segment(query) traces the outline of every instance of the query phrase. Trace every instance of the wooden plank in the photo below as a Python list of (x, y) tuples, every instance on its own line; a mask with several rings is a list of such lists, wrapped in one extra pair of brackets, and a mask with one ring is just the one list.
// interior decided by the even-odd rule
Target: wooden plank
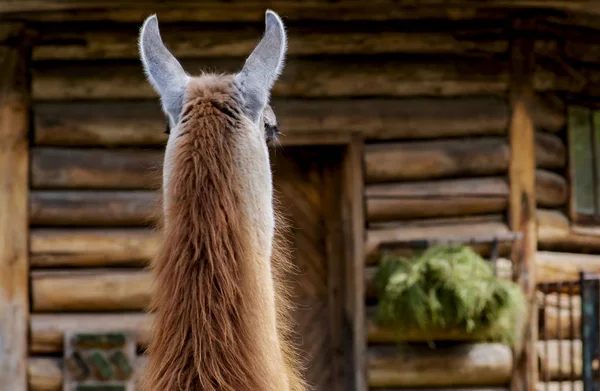
[(600, 237), (597, 233), (589, 232), (591, 230), (575, 230), (571, 228), (569, 219), (562, 211), (556, 210), (537, 210), (539, 244), (538, 245), (541, 250), (565, 252), (596, 253), (600, 252)]
[[(52, 3), (41, 1), (18, 3), (4, 0), (0, 17), (18, 17), (24, 20), (41, 22), (90, 21), (129, 22), (139, 23), (151, 13), (157, 13), (162, 22), (260, 22), (264, 20), (265, 9), (273, 4), (261, 2), (241, 2), (232, 7), (230, 3), (215, 2), (196, 4), (184, 0), (179, 2), (166, 4), (158, 3), (150, 5), (146, 3), (134, 2), (110, 2), (110, 6), (100, 3), (66, 2)], [(366, 20), (382, 21), (389, 20), (418, 20), (424, 18), (446, 19), (450, 17), (455, 20), (481, 18), (498, 20), (506, 16), (506, 11), (489, 8), (479, 9), (456, 5), (452, 7), (425, 7), (415, 8), (413, 3), (408, 7), (399, 7), (397, 3), (385, 2), (378, 2), (377, 8), (363, 2), (353, 1), (333, 4), (329, 3), (312, 1), (301, 4), (282, 2), (276, 3), (276, 11), (290, 20), (338, 20), (342, 21), (357, 20), (361, 21)]]
[(366, 188), (367, 204), (367, 217), (369, 222), (378, 221), (388, 221), (400, 219), (460, 216), (478, 214), (490, 214), (504, 211), (508, 203), (508, 187), (505, 179), (492, 177), (493, 178), (484, 178), (445, 180), (371, 185)]
[[(513, 274), (514, 280), (521, 285), (529, 303), (529, 314), (526, 318), (524, 332), (514, 349), (515, 360), (511, 381), (511, 391), (534, 391), (537, 384), (538, 370), (536, 346), (538, 326), (537, 321), (537, 310), (535, 306), (536, 270), (535, 265), (535, 254), (537, 248), (535, 170), (540, 158), (538, 151), (539, 142), (535, 132), (531, 108), (534, 100), (534, 69), (533, 40), (519, 38), (513, 41), (511, 52), (511, 78), (510, 99), (512, 110), (512, 117), (509, 133), (510, 148), (509, 177), (510, 192), (509, 201), (509, 222), (511, 231), (523, 233), (522, 239), (515, 241), (512, 248)], [(514, 25), (518, 30), (526, 23), (518, 19)]]
[(382, 228), (368, 230), (365, 251), (365, 260), (367, 264), (377, 263), (381, 255), (379, 247), (382, 243), (397, 240), (416, 240), (431, 239), (441, 237), (450, 237), (458, 235), (463, 236), (476, 236), (482, 234), (505, 234), (509, 232), (507, 225), (502, 221), (502, 217), (497, 217), (492, 215), (475, 221), (465, 217), (448, 219), (430, 219), (418, 220), (410, 222), (403, 222)]
[[(8, 23), (0, 26), (0, 91), (0, 158), (0, 347), (0, 390), (26, 391), (27, 328), (29, 311), (27, 236), (28, 238), (27, 203), (29, 183), (28, 179), (29, 151), (28, 143), (30, 96), (28, 85), (29, 40), (23, 25)], [(2, 43), (11, 37), (9, 44)]]
[(361, 138), (356, 135), (346, 149), (343, 164), (343, 177), (341, 199), (345, 255), (346, 262), (344, 284), (344, 318), (345, 339), (349, 345), (350, 357), (348, 361), (350, 369), (344, 389), (353, 389), (359, 391), (364, 391), (368, 389), (365, 357), (366, 353), (365, 308), (364, 302), (365, 286), (364, 268), (365, 246), (365, 213), (363, 199), (363, 191), (364, 181), (363, 166), (364, 146)]
[[(62, 359), (53, 357), (43, 356), (37, 356), (28, 358), (27, 367), (29, 391), (62, 391), (64, 364)], [(146, 363), (146, 356), (138, 356), (134, 365), (134, 375), (137, 385), (143, 374)]]
[(161, 181), (160, 172), (164, 152), (156, 150), (125, 149), (115, 150), (67, 148), (33, 148), (31, 152), (32, 157), (31, 172), (32, 187), (38, 189), (158, 189)]
[(81, 228), (77, 229), (67, 229), (33, 228), (30, 235), (30, 263), (32, 268), (122, 266), (144, 266), (154, 256), (158, 244), (159, 236), (155, 230), (138, 228), (100, 229)]
[[(289, 62), (273, 91), (273, 96), (317, 98), (328, 97), (371, 97), (444, 96), (459, 96), (483, 94), (502, 95), (506, 94), (508, 78), (506, 64), (501, 61), (457, 58), (452, 61), (440, 61), (436, 59), (413, 57), (400, 59), (394, 56), (381, 59), (366, 56), (354, 58), (350, 61), (343, 57), (331, 57), (325, 60), (321, 59), (299, 58)], [(146, 81), (139, 62), (97, 61), (92, 64), (78, 64), (71, 62), (49, 62), (37, 63), (33, 69), (33, 95), (36, 100), (152, 99), (158, 96)], [(184, 68), (196, 73), (203, 69), (217, 70), (221, 72), (235, 72), (243, 65), (240, 61), (211, 59), (181, 61)]]
[[(444, 54), (478, 56), (488, 56), (506, 53), (508, 49), (508, 37), (478, 37), (482, 29), (456, 24), (443, 31), (395, 31), (380, 23), (366, 23), (354, 24), (329, 22), (326, 26), (313, 23), (306, 25), (292, 24), (286, 28), (289, 37), (287, 56), (332, 55), (398, 53), (423, 54)], [(139, 55), (137, 39), (139, 28), (138, 24), (122, 25), (106, 30), (103, 25), (91, 24), (83, 30), (59, 24), (43, 27), (39, 39), (33, 52), (33, 61), (54, 60), (76, 60), (137, 59)], [(196, 24), (192, 27), (180, 25), (163, 25), (161, 31), (164, 42), (178, 59), (200, 57), (246, 57), (256, 46), (256, 38), (264, 33), (259, 24), (234, 25), (208, 25)]]
[[(509, 168), (510, 149), (506, 139), (499, 137), (483, 137), (471, 139), (422, 141), (395, 143), (381, 143), (371, 144), (366, 147), (365, 161), (366, 167), (366, 179), (369, 183), (429, 179), (450, 177), (483, 176), (502, 174), (506, 173)], [(560, 168), (564, 166), (565, 158), (564, 146), (557, 136), (538, 132), (536, 136), (535, 153), (538, 168)]]
[[(477, 96), (479, 97), (382, 99), (333, 100), (274, 100), (273, 104), (283, 136), (280, 140), (282, 144), (291, 144), (298, 133), (320, 137), (325, 132), (341, 133), (359, 132), (367, 139), (423, 139), (477, 135), (501, 135), (506, 133), (509, 117), (509, 111), (504, 99), (491, 96)], [(37, 103), (34, 108), (35, 130), (34, 140), (37, 145), (52, 146), (162, 146), (168, 137), (164, 134), (165, 119), (157, 102), (134, 101), (68, 102)], [(540, 108), (540, 122), (548, 122), (545, 110)]]
[(139, 225), (146, 226), (157, 221), (160, 213), (160, 206), (157, 201), (159, 196), (157, 192), (151, 191), (72, 191), (40, 190), (30, 192), (30, 224), (41, 226), (112, 226), (125, 225), (132, 226)]
[(136, 270), (110, 270), (76, 270), (54, 271), (32, 271), (31, 278), (32, 311), (39, 312), (74, 311), (107, 311), (144, 310), (149, 303), (152, 279), (148, 271)]
[(584, 271), (599, 274), (600, 272), (600, 255), (588, 254), (583, 254), (560, 252), (538, 251), (536, 255), (536, 264), (538, 276), (537, 282), (574, 282), (579, 281), (579, 275), (580, 271)]
[(568, 127), (569, 149), (569, 167), (571, 183), (572, 183), (569, 210), (570, 216), (572, 220), (577, 221), (579, 215), (593, 215), (596, 210), (594, 182), (593, 155), (591, 142), (592, 140), (592, 119), (590, 110), (582, 107), (570, 106), (568, 110), (568, 119), (569, 123)]
[(151, 334), (152, 316), (145, 313), (125, 313), (91, 314), (82, 313), (68, 314), (32, 314), (30, 318), (30, 328), (31, 340), (29, 352), (33, 354), (44, 354), (62, 352), (65, 332), (75, 330), (82, 332), (90, 331), (99, 332), (118, 330), (131, 330), (136, 332), (138, 347), (143, 348), (148, 344)]
[[(454, 179), (400, 183), (387, 183), (370, 185), (366, 187), (367, 208), (367, 217), (369, 222), (417, 218), (448, 217), (498, 213), (507, 209), (509, 193), (507, 179), (502, 177), (486, 177), (482, 178)], [(536, 196), (538, 205), (545, 207), (556, 207), (564, 205), (567, 200), (568, 186), (566, 180), (559, 175), (549, 171), (538, 169), (536, 173)]]
[(369, 348), (368, 355), (369, 387), (443, 387), (449, 385), (456, 387), (477, 386), (499, 386), (506, 385), (509, 381), (513, 362), (511, 349), (507, 346), (502, 344), (459, 344), (452, 346), (442, 346), (432, 349), (425, 345), (378, 346)]

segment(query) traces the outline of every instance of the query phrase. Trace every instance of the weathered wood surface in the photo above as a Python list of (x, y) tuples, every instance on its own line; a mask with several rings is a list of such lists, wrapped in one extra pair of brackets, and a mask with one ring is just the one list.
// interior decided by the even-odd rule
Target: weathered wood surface
[(0, 73), (2, 77), (0, 83), (0, 321), (0, 390), (26, 391), (27, 326), (29, 311), (28, 266), (27, 240), (28, 234), (27, 203), (29, 183), (28, 171), (29, 163), (29, 113), (30, 105), (28, 60), (30, 55), (28, 34), (22, 24), (0, 23)]
[(574, 373), (574, 379), (580, 379), (582, 372), (582, 342), (579, 340), (559, 340), (537, 341), (537, 352), (539, 356), (540, 380), (567, 380), (571, 378), (571, 374)]
[(74, 267), (116, 266), (145, 265), (155, 254), (160, 234), (150, 229), (134, 228), (124, 229), (91, 229), (87, 228), (67, 229), (33, 228), (30, 234), (30, 263), (33, 268)]
[(150, 191), (32, 191), (30, 197), (30, 224), (44, 226), (92, 226), (147, 225), (155, 222), (160, 216), (160, 206), (157, 202), (158, 192)]
[[(445, 140), (371, 144), (366, 147), (365, 162), (367, 183), (428, 179), (463, 176), (481, 176), (502, 174), (508, 171), (510, 152), (510, 148), (506, 139), (498, 137), (487, 137), (482, 138), (463, 140)], [(562, 168), (565, 163), (565, 148), (559, 138), (553, 135), (540, 132), (536, 133), (535, 156), (538, 168)]]
[[(455, 179), (445, 179), (432, 181), (374, 184), (366, 187), (367, 209), (367, 216), (369, 221), (387, 221), (397, 219), (463, 216), (477, 214), (492, 214), (507, 210), (509, 193), (507, 179), (502, 177), (485, 177), (483, 178)], [(560, 175), (539, 168), (536, 172), (536, 196), (539, 206), (554, 207), (565, 205), (567, 197), (568, 189), (566, 180)]]
[(160, 168), (162, 164), (163, 151), (126, 149), (116, 150), (69, 148), (34, 148), (31, 152), (32, 156), (31, 169), (31, 184), (33, 188), (64, 189), (156, 189), (160, 186), (161, 177)]
[(391, 346), (371, 347), (368, 351), (368, 361), (369, 387), (440, 387), (451, 385), (456, 387), (471, 386), (499, 386), (508, 384), (512, 367), (512, 353), (509, 347), (501, 344), (460, 344), (453, 346), (430, 349), (427, 345), (411, 346)]
[[(538, 370), (536, 350), (538, 327), (538, 311), (534, 304), (536, 297), (536, 273), (535, 260), (537, 247), (535, 167), (544, 159), (539, 153), (541, 145), (543, 151), (552, 143), (560, 145), (564, 165), (564, 146), (559, 139), (549, 137), (539, 138), (543, 133), (536, 134), (532, 108), (535, 97), (535, 72), (536, 64), (534, 52), (534, 43), (532, 39), (517, 37), (511, 44), (510, 56), (511, 70), (509, 97), (512, 115), (509, 131), (509, 141), (511, 154), (509, 164), (509, 182), (510, 186), (509, 207), (509, 224), (512, 231), (521, 233), (522, 237), (514, 242), (511, 251), (511, 259), (514, 265), (513, 272), (513, 279), (522, 289), (528, 305), (525, 326), (520, 334), (516, 335), (516, 342), (513, 350), (514, 362), (510, 385), (511, 391), (534, 391), (538, 381)], [(522, 34), (522, 29), (531, 27), (531, 23), (516, 18), (513, 22), (514, 34)]]
[(31, 354), (44, 354), (62, 352), (65, 332), (75, 330), (82, 332), (91, 331), (131, 330), (136, 332), (138, 347), (143, 348), (147, 345), (151, 336), (151, 328), (152, 316), (144, 313), (125, 313), (91, 314), (82, 313), (68, 314), (62, 313), (60, 314), (32, 314), (30, 318), (30, 330), (31, 340), (29, 350)]
[[(475, 135), (500, 135), (506, 133), (509, 115), (506, 103), (503, 99), (491, 96), (480, 97), (383, 99), (331, 100), (274, 100), (273, 104), (283, 135), (280, 140), (284, 144), (298, 133), (312, 134), (316, 137), (325, 132), (359, 132), (367, 139), (404, 139), (449, 137)], [(60, 102), (38, 103), (34, 107), (35, 130), (34, 140), (37, 145), (60, 146), (144, 146), (163, 145), (167, 138), (164, 133), (165, 121), (157, 100), (152, 102), (125, 101), (121, 102)], [(547, 129), (561, 127), (564, 122), (540, 103), (538, 113), (539, 120)]]
[[(258, 2), (241, 2), (232, 7), (230, 3), (214, 2), (197, 4), (185, 0), (170, 4), (153, 3), (151, 8), (148, 3), (136, 1), (110, 2), (110, 7), (101, 2), (85, 2), (57, 1), (49, 2), (30, 0), (23, 3), (4, 0), (3, 8), (1, 16), (18, 17), (25, 20), (50, 22), (83, 21), (139, 22), (155, 11), (162, 22), (195, 22), (203, 21), (210, 22), (263, 22), (265, 9), (270, 3)], [(355, 20), (373, 20), (377, 21), (394, 20), (416, 20), (424, 18), (451, 18), (455, 20), (478, 18), (485, 18), (489, 20), (496, 20), (506, 17), (506, 11), (488, 7), (476, 8), (458, 4), (448, 7), (429, 7), (415, 8), (413, 3), (409, 3), (407, 7), (400, 7), (397, 2), (378, 2), (378, 7), (355, 1), (332, 4), (323, 2), (312, 1), (301, 4), (283, 2), (277, 3), (276, 11), (290, 20), (338, 20), (342, 21)]]
[[(273, 96), (317, 98), (321, 97), (374, 96), (459, 96), (483, 94), (504, 94), (507, 89), (507, 78), (506, 65), (501, 61), (490, 61), (486, 59), (471, 59), (457, 58), (450, 62), (413, 57), (400, 59), (393, 56), (383, 61), (368, 57), (353, 57), (351, 61), (344, 58), (332, 57), (326, 60), (318, 59), (298, 58), (288, 64), (273, 90)], [(36, 64), (33, 70), (33, 95), (36, 100), (53, 100), (132, 99), (157, 98), (156, 93), (145, 79), (139, 62), (110, 62), (79, 65), (67, 62), (45, 62)], [(182, 60), (184, 68), (195, 73), (202, 69), (217, 70), (221, 72), (235, 72), (243, 65), (242, 60), (207, 59), (201, 60)]]
[(542, 250), (565, 252), (594, 253), (600, 251), (600, 236), (595, 233), (586, 231), (579, 232), (571, 227), (568, 217), (561, 210), (537, 210), (538, 232), (538, 247)]
[[(63, 360), (59, 358), (38, 356), (36, 357), (30, 357), (27, 363), (27, 367), (29, 391), (62, 391), (64, 365)], [(146, 356), (138, 356), (135, 361), (134, 366), (134, 375), (136, 384), (143, 374), (146, 363)]]
[(32, 271), (31, 280), (32, 312), (82, 311), (102, 311), (143, 310), (148, 305), (151, 292), (152, 277), (148, 271), (136, 270), (93, 270), (48, 271)]
[[(505, 234), (509, 232), (508, 226), (502, 220), (502, 216), (497, 216), (493, 215), (480, 217), (476, 219), (464, 218), (435, 219), (410, 221), (391, 224), (384, 227), (372, 228), (367, 231), (367, 238), (365, 247), (366, 263), (369, 264), (377, 263), (381, 255), (379, 248), (380, 245), (386, 242), (412, 240), (433, 239), (441, 237), (457, 237), (455, 236), (467, 237), (476, 236), (484, 234)], [(480, 251), (489, 251), (489, 246), (480, 246)]]
[[(466, 26), (454, 25), (452, 31), (393, 31), (379, 25), (369, 24), (350, 25), (335, 23), (328, 26), (291, 24), (286, 28), (289, 37), (287, 55), (292, 56), (359, 54), (363, 55), (387, 53), (434, 54), (446, 54), (476, 56), (487, 56), (506, 53), (508, 49), (508, 37), (481, 38), (481, 29)], [(131, 24), (118, 26), (109, 31), (93, 25), (83, 31), (77, 31), (72, 28), (57, 26), (52, 29), (43, 29), (43, 34), (34, 49), (33, 56), (34, 61), (47, 60), (74, 60), (137, 59), (139, 55), (137, 38), (140, 26)], [(177, 58), (212, 57), (244, 57), (251, 53), (256, 44), (256, 37), (261, 37), (264, 27), (258, 24), (234, 25), (215, 25), (206, 28), (200, 24), (192, 27), (177, 25), (163, 27), (161, 33), (163, 40)]]
[(539, 251), (536, 256), (536, 263), (539, 282), (556, 282), (579, 281), (579, 272), (584, 271), (592, 273), (600, 273), (600, 255), (570, 253)]

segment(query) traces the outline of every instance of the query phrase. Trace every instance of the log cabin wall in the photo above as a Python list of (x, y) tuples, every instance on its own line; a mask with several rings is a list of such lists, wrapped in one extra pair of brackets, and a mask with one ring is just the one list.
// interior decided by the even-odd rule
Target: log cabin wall
[[(288, 24), (289, 56), (286, 69), (274, 92), (275, 109), (289, 144), (324, 135), (332, 142), (349, 132), (359, 132), (366, 141), (364, 156), (365, 182), (367, 277), (377, 261), (376, 244), (386, 238), (435, 236), (453, 233), (507, 232), (509, 195), (508, 176), (510, 149), (507, 135), (511, 116), (509, 101), (509, 22), (503, 17), (454, 21), (375, 22), (355, 17), (353, 22), (293, 21)], [(156, 240), (149, 229), (160, 161), (164, 122), (155, 96), (143, 76), (135, 47), (139, 24), (112, 22), (108, 30), (104, 24), (43, 24), (33, 54), (32, 80), (34, 125), (31, 154), (30, 236), (31, 296), (29, 380), (30, 390), (60, 390), (62, 330), (78, 325), (137, 328), (140, 347), (148, 340), (148, 322), (141, 312), (148, 298), (149, 277), (142, 267), (152, 255)], [(400, 350), (367, 319), (369, 386), (394, 388), (463, 386), (508, 387), (513, 355), (508, 348), (497, 344), (465, 344), (432, 353), (422, 347)], [(559, 234), (570, 226), (566, 215), (557, 213), (568, 201), (565, 139), (560, 135), (566, 121), (551, 92), (574, 88), (550, 62), (536, 68), (536, 181), (540, 250), (563, 251), (568, 235)], [(165, 40), (188, 69), (237, 69), (262, 32), (261, 23), (170, 24), (161, 25)], [(558, 52), (553, 40), (535, 47), (540, 54)], [(492, 371), (486, 362), (468, 360), (471, 354), (493, 357)], [(420, 360), (436, 363), (423, 372)], [(450, 361), (456, 366), (440, 371)]]

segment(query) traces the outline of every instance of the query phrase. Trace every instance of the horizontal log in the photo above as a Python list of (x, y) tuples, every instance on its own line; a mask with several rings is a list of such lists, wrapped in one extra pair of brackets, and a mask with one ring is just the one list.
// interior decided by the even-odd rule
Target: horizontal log
[[(368, 229), (365, 248), (366, 264), (372, 264), (377, 263), (381, 255), (379, 247), (382, 243), (400, 240), (415, 240), (434, 239), (442, 237), (474, 237), (483, 234), (505, 234), (509, 232), (509, 228), (501, 219), (493, 216), (484, 216), (477, 219), (462, 218), (434, 219), (390, 224), (384, 227)], [(479, 252), (485, 253), (489, 253), (490, 245), (478, 245)]]
[[(63, 375), (64, 367), (63, 360), (59, 358), (38, 356), (39, 357), (29, 357), (27, 364), (28, 383), (29, 391), (61, 391), (63, 388)], [(143, 374), (146, 363), (146, 356), (138, 356), (135, 361), (134, 366), (134, 378), (137, 385)]]
[[(351, 100), (274, 100), (273, 104), (281, 130), (285, 135), (280, 138), (283, 145), (300, 133), (319, 137), (325, 132), (359, 132), (367, 139), (403, 139), (449, 137), (476, 135), (500, 135), (506, 132), (509, 117), (508, 108), (504, 99), (491, 96), (478, 97), (385, 99)], [(146, 146), (163, 145), (166, 140), (164, 132), (165, 119), (157, 101), (147, 102), (124, 101), (120, 102), (69, 102), (37, 103), (34, 108), (35, 130), (34, 140), (37, 145), (60, 146)], [(550, 117), (540, 110), (540, 121)]]
[(33, 188), (64, 189), (159, 189), (161, 179), (160, 172), (163, 156), (163, 151), (125, 149), (115, 150), (64, 148), (34, 148), (31, 152), (31, 184)]
[[(3, 0), (2, 14), (11, 17), (18, 17), (24, 20), (42, 22), (79, 22), (102, 21), (138, 23), (152, 13), (157, 13), (162, 22), (227, 22), (264, 22), (265, 2), (245, 2), (237, 3), (233, 7), (230, 3), (214, 2), (197, 4), (186, 0), (175, 2), (171, 1), (167, 4), (157, 3), (150, 4), (137, 1), (111, 2), (109, 7), (103, 2), (61, 1), (21, 1)], [(409, 3), (409, 7), (400, 7), (397, 2), (379, 2), (377, 7), (354, 1), (332, 4), (324, 2), (311, 2), (301, 4), (282, 2), (277, 3), (277, 12), (285, 16), (286, 20), (322, 20), (329, 21), (333, 19), (342, 21), (357, 20), (361, 21), (368, 20), (380, 21), (391, 20), (418, 20), (424, 18), (446, 19), (450, 17), (454, 20), (481, 18), (489, 20), (498, 20), (506, 17), (506, 11), (485, 7), (481, 9), (461, 5), (452, 7), (414, 7), (414, 3)], [(546, 2), (539, 2), (542, 6), (547, 7)]]
[(147, 225), (157, 221), (160, 211), (157, 201), (158, 193), (153, 191), (57, 191), (31, 191), (30, 196), (30, 223), (34, 225), (47, 226), (82, 226), (107, 225), (111, 226), (126, 225), (132, 226), (137, 225)]
[(30, 264), (31, 268), (72, 267), (114, 266), (145, 265), (154, 255), (157, 248), (159, 236), (156, 232), (150, 229), (47, 229), (35, 228), (30, 231)]
[(579, 281), (579, 273), (582, 271), (593, 273), (600, 273), (600, 255), (569, 253), (558, 252), (538, 251), (536, 254), (536, 260), (537, 270), (536, 275), (538, 282), (558, 282)]
[(499, 386), (508, 384), (512, 368), (512, 353), (509, 347), (502, 344), (459, 344), (454, 346), (440, 347), (431, 350), (427, 345), (413, 346), (384, 346), (372, 347), (368, 349), (368, 383), (370, 387), (441, 387), (451, 385), (456, 387), (475, 386)]
[(571, 379), (571, 374), (573, 380), (581, 378), (582, 370), (582, 342), (579, 340), (558, 340), (538, 341), (537, 345), (540, 374), (540, 380), (566, 380)]
[(64, 336), (67, 331), (76, 330), (80, 332), (93, 331), (98, 332), (116, 330), (131, 330), (136, 333), (138, 348), (146, 347), (151, 336), (151, 328), (152, 316), (144, 313), (95, 314), (36, 314), (30, 315), (30, 342), (29, 349), (31, 354), (44, 354), (62, 352), (64, 345)]
[(150, 300), (152, 278), (148, 271), (136, 270), (71, 270), (67, 271), (31, 271), (31, 288), (32, 312), (78, 311), (105, 311), (142, 310), (146, 308)]
[[(367, 217), (369, 222), (378, 221), (388, 221), (398, 219), (443, 217), (498, 213), (507, 210), (509, 191), (506, 178), (500, 177), (487, 177), (485, 178), (455, 179), (416, 182), (375, 184), (367, 186), (366, 190), (367, 206)], [(536, 172), (536, 195), (539, 206), (554, 207), (564, 205), (567, 197), (568, 189), (566, 180), (559, 175), (539, 168)]]
[[(356, 54), (404, 53), (417, 54), (447, 54), (475, 56), (486, 56), (506, 53), (508, 49), (508, 37), (493, 39), (486, 39), (479, 36), (480, 30), (466, 26), (461, 30), (429, 32), (417, 31), (390, 31), (374, 24), (360, 24), (349, 27), (342, 23), (325, 26), (290, 24), (286, 29), (289, 37), (287, 55), (292, 56)], [(107, 30), (92, 26), (82, 31), (60, 27), (44, 30), (33, 51), (33, 61), (54, 60), (76, 60), (137, 59), (139, 54), (137, 38), (139, 31), (139, 25), (129, 25)], [(241, 28), (234, 25), (213, 25), (207, 28), (197, 24), (192, 28), (179, 25), (161, 27), (162, 37), (165, 43), (177, 58), (212, 57), (243, 57), (251, 53), (263, 31), (262, 25), (252, 24)]]
[[(322, 59), (297, 58), (287, 63), (284, 72), (273, 89), (273, 95), (281, 97), (304, 97), (317, 98), (321, 97), (380, 96), (459, 96), (483, 94), (506, 94), (508, 75), (506, 63), (502, 60), (454, 58), (451, 62), (428, 58), (388, 56), (381, 58), (370, 56), (346, 58), (342, 56)], [(108, 61), (79, 64), (68, 62), (41, 62), (33, 64), (32, 93), (35, 100), (145, 99), (156, 99), (157, 95), (145, 78), (138, 61), (125, 62)], [(243, 59), (232, 60), (208, 59), (201, 60), (183, 60), (182, 65), (188, 70), (217, 70), (221, 72), (236, 72), (243, 64)]]
[(562, 211), (537, 209), (538, 231), (538, 248), (542, 250), (563, 252), (596, 253), (600, 251), (600, 235), (579, 233), (572, 229), (568, 218)]
[(398, 183), (390, 183), (369, 185), (366, 189), (367, 206), (367, 220), (372, 221), (389, 221), (399, 219), (441, 217), (496, 213), (504, 211), (507, 207), (508, 201), (508, 186), (506, 181), (503, 177), (493, 178), (481, 178)]
[[(465, 176), (487, 176), (507, 173), (510, 151), (507, 139), (499, 137), (486, 137), (477, 139), (459, 140), (444, 140), (392, 143), (381, 143), (367, 145), (365, 149), (365, 174), (367, 183), (375, 183), (396, 181), (417, 180)], [(537, 132), (536, 137), (536, 152), (537, 166), (541, 168), (562, 168), (565, 163), (565, 147), (557, 136)]]

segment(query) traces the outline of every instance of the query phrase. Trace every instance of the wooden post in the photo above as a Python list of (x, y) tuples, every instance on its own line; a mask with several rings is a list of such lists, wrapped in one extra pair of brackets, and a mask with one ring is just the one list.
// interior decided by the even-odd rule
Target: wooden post
[(29, 150), (28, 143), (29, 121), (29, 95), (28, 62), (30, 55), (28, 37), (23, 25), (12, 23), (1, 23), (0, 28), (0, 390), (23, 391), (27, 390), (27, 378), (26, 374), (29, 301), (28, 292), (28, 170)]
[(344, 331), (349, 354), (346, 364), (347, 381), (344, 389), (356, 391), (367, 391), (366, 338), (365, 287), (364, 246), (366, 240), (365, 223), (365, 208), (363, 194), (364, 181), (363, 168), (364, 147), (363, 140), (355, 134), (346, 149), (343, 165), (344, 172), (341, 197), (342, 207), (342, 217), (345, 240), (346, 257), (345, 274), (345, 308)]
[(532, 391), (536, 389), (538, 375), (536, 346), (537, 336), (537, 311), (535, 291), (535, 255), (537, 247), (535, 212), (536, 208), (535, 185), (535, 135), (532, 108), (534, 96), (533, 78), (534, 66), (534, 41), (518, 36), (519, 30), (517, 25), (511, 51), (511, 67), (510, 100), (512, 115), (509, 132), (511, 155), (509, 166), (510, 196), (509, 200), (511, 230), (523, 233), (522, 239), (515, 242), (512, 254), (514, 264), (513, 277), (522, 287), (530, 305), (523, 336), (515, 351), (514, 365), (511, 386), (511, 391)]

